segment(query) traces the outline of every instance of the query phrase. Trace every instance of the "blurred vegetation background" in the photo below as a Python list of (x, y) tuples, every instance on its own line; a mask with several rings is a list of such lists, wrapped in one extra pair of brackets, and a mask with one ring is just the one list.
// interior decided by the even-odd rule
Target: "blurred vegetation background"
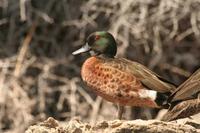
[[(90, 55), (86, 54), (72, 57), (71, 53), (83, 44), (87, 36), (91, 33), (98, 30), (105, 30), (110, 32), (116, 37), (118, 44), (118, 56), (123, 57), (140, 62), (170, 81), (178, 85), (184, 81), (187, 77), (199, 67), (200, 63), (200, 0), (100, 0), (5, 0), (1, 0), (0, 3), (0, 132), (10, 132), (21, 133), (30, 125), (43, 120), (50, 116), (61, 121), (66, 121), (74, 117), (80, 117), (82, 120), (93, 123), (100, 120), (104, 120), (115, 119), (116, 106), (103, 100), (90, 91), (82, 82), (80, 76), (80, 69), (83, 62)], [(142, 108), (128, 107), (125, 115), (126, 119), (134, 119), (138, 118), (145, 119), (155, 119), (159, 110)]]

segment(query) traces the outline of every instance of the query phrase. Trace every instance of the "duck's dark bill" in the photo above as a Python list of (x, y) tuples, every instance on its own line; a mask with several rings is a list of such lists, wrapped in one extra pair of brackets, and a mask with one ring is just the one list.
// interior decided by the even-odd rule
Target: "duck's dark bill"
[(91, 50), (91, 47), (86, 43), (84, 46), (77, 50), (72, 53), (74, 55), (76, 55), (82, 53), (87, 52)]

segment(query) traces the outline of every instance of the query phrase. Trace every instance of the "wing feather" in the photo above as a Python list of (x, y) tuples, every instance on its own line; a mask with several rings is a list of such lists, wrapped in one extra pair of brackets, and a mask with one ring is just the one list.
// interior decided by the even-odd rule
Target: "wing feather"
[[(163, 78), (152, 71), (143, 65), (136, 62), (132, 61), (122, 58), (118, 58), (114, 59), (111, 59), (106, 62), (107, 63), (109, 63), (109, 65), (114, 64), (118, 64), (120, 69), (120, 64), (121, 66), (121, 70), (122, 68), (125, 70), (122, 70), (132, 74), (134, 76), (148, 89), (154, 90), (156, 91), (165, 93), (166, 92), (172, 92), (177, 88), (174, 85), (168, 82), (165, 81), (167, 80), (161, 80), (165, 78)], [(127, 67), (124, 67), (125, 66)]]
[(180, 85), (170, 97), (170, 101), (173, 102), (183, 100), (192, 99), (190, 98), (195, 98), (195, 97), (199, 92), (200, 94), (200, 69), (199, 69), (193, 73), (185, 82)]

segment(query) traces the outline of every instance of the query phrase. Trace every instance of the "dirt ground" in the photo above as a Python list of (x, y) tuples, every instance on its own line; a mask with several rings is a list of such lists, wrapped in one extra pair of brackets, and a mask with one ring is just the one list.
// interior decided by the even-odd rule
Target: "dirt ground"
[(84, 123), (78, 119), (73, 119), (68, 122), (59, 123), (59, 122), (52, 118), (48, 118), (47, 120), (36, 125), (32, 126), (31, 125), (25, 133), (42, 133), (46, 132), (51, 133), (99, 133), (199, 133), (200, 131), (200, 125), (197, 121), (185, 118), (186, 119), (180, 119), (176, 121), (170, 122), (165, 122), (157, 120), (136, 120), (128, 121), (120, 120), (104, 121), (98, 122), (94, 125), (92, 125), (88, 123)]

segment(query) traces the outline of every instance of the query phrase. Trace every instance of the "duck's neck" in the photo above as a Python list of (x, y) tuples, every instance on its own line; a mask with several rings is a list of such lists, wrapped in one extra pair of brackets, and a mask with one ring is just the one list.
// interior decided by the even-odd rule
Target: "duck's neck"
[(103, 58), (114, 58), (116, 57), (109, 55), (101, 54), (99, 55), (98, 56), (98, 57)]
[(106, 58), (115, 58), (113, 55), (103, 54), (92, 51), (90, 51), (90, 55), (92, 56), (96, 56)]

